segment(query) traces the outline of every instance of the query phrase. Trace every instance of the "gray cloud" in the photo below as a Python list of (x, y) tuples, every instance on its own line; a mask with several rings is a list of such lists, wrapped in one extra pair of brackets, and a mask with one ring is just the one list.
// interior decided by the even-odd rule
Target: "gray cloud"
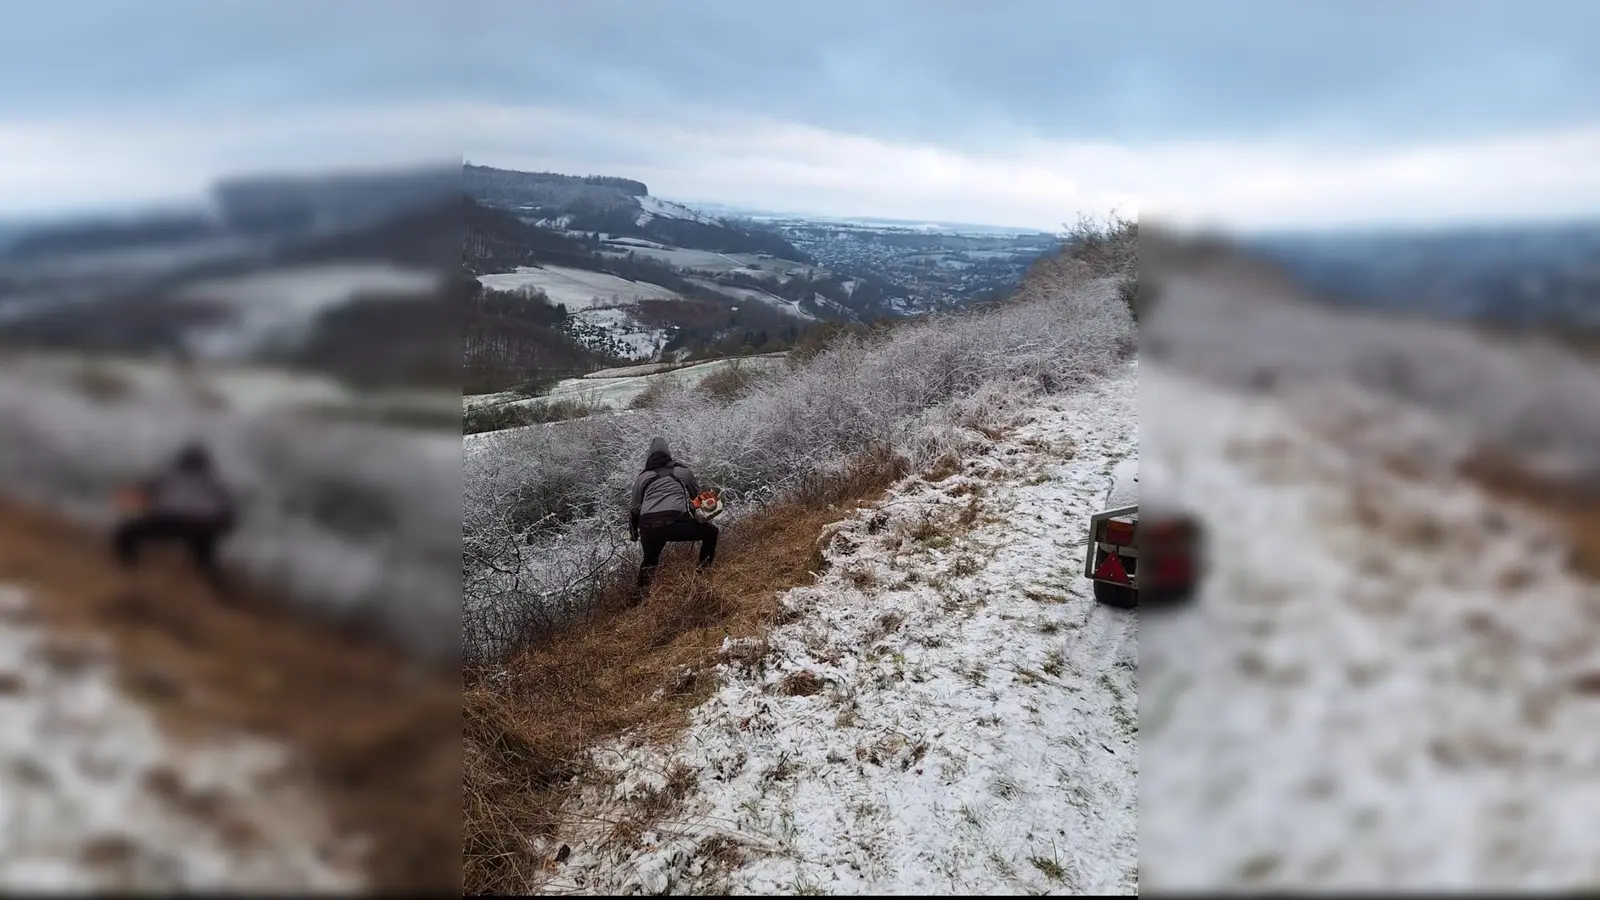
[(88, 112), (131, 105), (173, 109), (466, 97), (613, 111), (691, 107), (776, 118), (896, 139), (983, 146), (1025, 131), (1045, 138), (1151, 142), (1192, 139), (1352, 136), (1368, 142), (1473, 135), (1591, 120), (1600, 106), (1600, 5), (1583, 0), (1521, 2), (1329, 0), (1132, 0), (1116, 3), (1058, 0), (809, 0), (800, 4), (741, 0), (337, 0), (215, 3), (202, 0), (59, 0), (11, 7), (0, 43), (0, 115)]
[(159, 111), (174, 115), (226, 110), (305, 108), (341, 103), (393, 102), (456, 92), (461, 84), (450, 62), (460, 56), (460, 21), (449, 4), (427, 0), (274, 0), (270, 2), (206, 2), (202, 0), (54, 0), (9, 6), (0, 36), (0, 118), (83, 117), (133, 110)]
[[(869, 200), (905, 213), (959, 217), (1016, 183), (985, 215), (1038, 218), (1046, 208), (1076, 209), (1151, 188), (1199, 206), (1247, 194), (1263, 205), (1296, 181), (1296, 154), (1321, 154), (1315, 168), (1333, 178), (1345, 153), (1373, 172), (1390, 172), (1370, 156), (1594, 125), (1600, 105), (1600, 5), (1587, 0), (1493, 3), (1468, 0), (1130, 0), (1120, 3), (1050, 0), (808, 0), (802, 3), (702, 0), (278, 0), (222, 3), (199, 0), (59, 0), (14, 6), (0, 35), (0, 141), (12, 208), (33, 207), (64, 191), (81, 198), (194, 183), (242, 164), (346, 163), (373, 146), (393, 155), (412, 144), (432, 155), (452, 140), (487, 163), (637, 175), (698, 197), (784, 203), (796, 208)], [(1234, 185), (1224, 198), (1188, 190), (1204, 179)], [(217, 123), (257, 115), (274, 123), (267, 132)], [(495, 128), (478, 129), (474, 115), (498, 109), (508, 114)], [(1273, 156), (1271, 178), (1249, 178), (1262, 154)], [(299, 137), (293, 115), (322, 116)], [(1548, 203), (1572, 192), (1539, 182)], [(348, 127), (324, 114), (348, 109)], [(1461, 162), (1462, 178), (1484, 176)], [(1558, 171), (1572, 172), (1569, 148)]]
[(760, 6), (735, 0), (665, 3), (588, 0), (555, 4), (483, 3), (478, 16), (495, 27), (473, 30), (474, 59), (468, 78), (476, 95), (628, 113), (670, 105), (760, 115), (891, 138), (984, 148), (1024, 131), (1047, 139), (1159, 142), (1183, 139), (1345, 139), (1366, 143), (1484, 135), (1509, 129), (1553, 127), (1592, 119), (1600, 105), (1600, 5), (1581, 0), (1511, 4), (1433, 0), (1387, 3), (1352, 0), (1243, 0), (1100, 3), (1024, 0), (981, 4), (967, 0), (825, 0)]

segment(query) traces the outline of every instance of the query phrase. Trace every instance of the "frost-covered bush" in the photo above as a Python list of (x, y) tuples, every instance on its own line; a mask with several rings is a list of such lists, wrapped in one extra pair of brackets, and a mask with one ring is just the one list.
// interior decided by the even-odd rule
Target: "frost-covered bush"
[(273, 414), (250, 414), (217, 408), (171, 388), (130, 389), (109, 397), (90, 391), (58, 371), (13, 362), (0, 371), (0, 492), (49, 506), (99, 528), (110, 524), (109, 496), (117, 486), (167, 461), (180, 442), (200, 438), (214, 453), (221, 476), (239, 492), (243, 515), (238, 532), (223, 546), (224, 558), (309, 611), (338, 620), (358, 620), (379, 627), (417, 652), (436, 658), (454, 658), (459, 651), (455, 621), (460, 609), (459, 437)]
[(467, 442), (464, 477), (464, 651), (473, 659), (488, 657), (584, 611), (598, 584), (626, 557), (627, 498), (652, 436), (665, 436), (677, 456), (732, 502), (723, 522), (815, 479), (844, 472), (869, 453), (889, 451), (915, 469), (970, 440), (970, 427), (997, 423), (1040, 392), (1064, 392), (1106, 372), (1133, 352), (1133, 320), (1117, 292), (1118, 277), (1087, 275), (1079, 262), (1063, 256), (1041, 261), (1014, 302), (979, 313), (926, 318), (902, 325), (884, 336), (847, 335), (813, 358), (757, 384), (725, 406), (696, 391), (663, 392), (647, 407), (610, 415), (479, 436)]

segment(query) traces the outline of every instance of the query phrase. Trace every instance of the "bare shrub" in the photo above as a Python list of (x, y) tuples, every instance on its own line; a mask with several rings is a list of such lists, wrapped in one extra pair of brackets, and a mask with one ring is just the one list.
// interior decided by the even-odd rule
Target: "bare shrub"
[(725, 406), (750, 393), (768, 378), (768, 372), (754, 366), (746, 366), (742, 360), (734, 360), (701, 379), (696, 386), (700, 393), (715, 403)]
[(475, 434), (531, 425), (565, 421), (592, 415), (605, 409), (604, 405), (580, 399), (560, 399), (537, 402), (479, 405), (468, 410), (463, 417), (463, 433)]
[(668, 380), (661, 378), (655, 378), (648, 383), (645, 388), (630, 401), (629, 408), (636, 410), (657, 408), (674, 392), (676, 385)]

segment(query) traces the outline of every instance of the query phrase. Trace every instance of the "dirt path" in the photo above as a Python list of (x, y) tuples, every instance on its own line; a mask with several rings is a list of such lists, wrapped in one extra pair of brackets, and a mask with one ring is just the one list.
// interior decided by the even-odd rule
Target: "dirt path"
[[(116, 568), (99, 537), (48, 514), (0, 501), (0, 584), (10, 596), (5, 632), (15, 648), (10, 672), (0, 671), (0, 702), (39, 726), (35, 740), (12, 739), (5, 784), (31, 783), (38, 801), (0, 800), (0, 810), (15, 827), (18, 818), (118, 801), (131, 809), (158, 811), (170, 827), (125, 815), (120, 824), (139, 821), (131, 834), (75, 833), (77, 818), (54, 814), (64, 846), (39, 848), (36, 825), (0, 830), (0, 883), (60, 884), (33, 862), (77, 857), (100, 887), (293, 887), (458, 890), (459, 884), (460, 687), (458, 674), (421, 671), (391, 651), (299, 621), (247, 590), (233, 609), (220, 604), (172, 557), (154, 552), (144, 570), (130, 575)], [(97, 666), (115, 686), (87, 706), (75, 681)], [(27, 753), (52, 740), (77, 751), (51, 753), (59, 771), (41, 773)], [(207, 864), (177, 865), (197, 841), (216, 844)], [(134, 744), (167, 747), (168, 760), (133, 750)], [(155, 736), (142, 743), (128, 736), (153, 721)]]

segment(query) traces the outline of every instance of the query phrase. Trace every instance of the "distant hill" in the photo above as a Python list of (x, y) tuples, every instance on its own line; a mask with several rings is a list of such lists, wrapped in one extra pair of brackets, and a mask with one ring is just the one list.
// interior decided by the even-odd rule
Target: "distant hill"
[(528, 173), (467, 164), (463, 170), (463, 191), (478, 202), (508, 211), (527, 222), (567, 230), (641, 238), (682, 248), (727, 253), (764, 253), (801, 262), (812, 262), (808, 256), (777, 234), (768, 231), (739, 227), (649, 195), (646, 184), (626, 179), (603, 176), (573, 176), (550, 173)]
[(1352, 306), (1515, 325), (1600, 328), (1600, 223), (1377, 233), (1270, 235), (1250, 239), (1245, 246), (1282, 266), (1315, 294)]
[(531, 224), (504, 210), (485, 205), (468, 196), (458, 199), (465, 263), (478, 274), (506, 271), (518, 266), (535, 265), (561, 265), (594, 270), (599, 260), (593, 249), (559, 231)]

